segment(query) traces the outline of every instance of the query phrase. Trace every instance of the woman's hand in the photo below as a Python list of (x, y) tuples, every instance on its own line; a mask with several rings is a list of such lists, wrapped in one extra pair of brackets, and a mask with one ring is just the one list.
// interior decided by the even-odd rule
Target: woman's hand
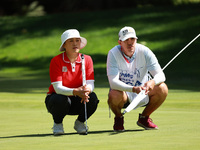
[(73, 91), (73, 95), (78, 96), (82, 98), (81, 103), (84, 102), (84, 104), (87, 102), (89, 102), (89, 94), (91, 91), (89, 90), (91, 89), (86, 86), (88, 85), (85, 85), (78, 88), (75, 88)]

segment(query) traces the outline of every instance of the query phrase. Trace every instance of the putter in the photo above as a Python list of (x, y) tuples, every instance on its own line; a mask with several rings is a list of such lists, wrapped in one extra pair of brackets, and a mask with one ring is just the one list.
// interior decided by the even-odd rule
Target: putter
[[(83, 82), (83, 86), (86, 85), (86, 81), (85, 68), (85, 63), (84, 56), (82, 53), (81, 57), (82, 63), (82, 74)], [(85, 113), (85, 119), (86, 127), (86, 131), (85, 135), (87, 135), (88, 128), (87, 127), (87, 111), (86, 102), (84, 103)]]
[[(123, 112), (122, 115), (123, 115), (128, 112), (129, 112), (137, 107), (138, 105), (141, 101), (143, 99), (147, 96), (144, 91), (141, 91), (136, 97), (129, 105)], [(200, 35), (199, 33), (195, 38), (191, 41), (180, 51), (164, 66), (162, 70), (163, 70), (168, 66), (169, 66), (170, 63), (184, 51), (187, 47), (197, 39)], [(151, 78), (149, 74), (150, 80)]]

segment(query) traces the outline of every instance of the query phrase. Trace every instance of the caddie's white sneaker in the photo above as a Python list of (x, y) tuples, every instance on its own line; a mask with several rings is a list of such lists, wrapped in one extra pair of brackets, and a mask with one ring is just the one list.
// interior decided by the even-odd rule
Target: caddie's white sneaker
[(52, 129), (53, 129), (53, 133), (55, 136), (58, 135), (63, 135), (64, 134), (64, 130), (63, 125), (62, 123), (57, 124), (55, 122), (54, 125)]
[[(83, 134), (87, 133), (86, 129), (86, 125), (82, 122), (80, 122), (77, 118), (74, 124), (74, 129), (78, 132), (76, 133)], [(88, 130), (88, 127), (87, 128)]]

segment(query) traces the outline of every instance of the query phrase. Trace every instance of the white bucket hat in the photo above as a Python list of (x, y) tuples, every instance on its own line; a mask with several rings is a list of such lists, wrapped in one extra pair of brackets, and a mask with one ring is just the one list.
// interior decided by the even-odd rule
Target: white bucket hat
[(80, 49), (84, 48), (86, 46), (87, 42), (87, 40), (83, 37), (81, 37), (79, 31), (75, 29), (70, 29), (68, 30), (67, 30), (64, 32), (63, 33), (61, 36), (61, 41), (62, 43), (60, 47), (60, 51), (64, 51), (64, 48), (62, 47), (65, 41), (71, 38), (80, 38), (81, 40)]
[(119, 40), (124, 41), (129, 38), (134, 38), (138, 39), (136, 35), (136, 34), (135, 30), (131, 27), (126, 26), (122, 28), (119, 32)]

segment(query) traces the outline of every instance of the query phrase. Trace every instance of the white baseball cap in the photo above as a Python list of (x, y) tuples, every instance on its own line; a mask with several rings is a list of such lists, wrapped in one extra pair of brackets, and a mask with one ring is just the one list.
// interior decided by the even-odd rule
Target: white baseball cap
[(136, 34), (135, 30), (131, 27), (126, 26), (122, 28), (119, 32), (119, 40), (124, 41), (129, 38), (134, 38), (138, 39), (136, 35)]
[(64, 51), (64, 48), (62, 47), (65, 41), (71, 38), (80, 38), (81, 40), (80, 49), (84, 48), (86, 46), (87, 42), (87, 40), (83, 37), (81, 37), (79, 31), (75, 29), (70, 29), (68, 30), (67, 30), (64, 32), (63, 33), (61, 36), (61, 41), (62, 43), (60, 47), (60, 51)]

